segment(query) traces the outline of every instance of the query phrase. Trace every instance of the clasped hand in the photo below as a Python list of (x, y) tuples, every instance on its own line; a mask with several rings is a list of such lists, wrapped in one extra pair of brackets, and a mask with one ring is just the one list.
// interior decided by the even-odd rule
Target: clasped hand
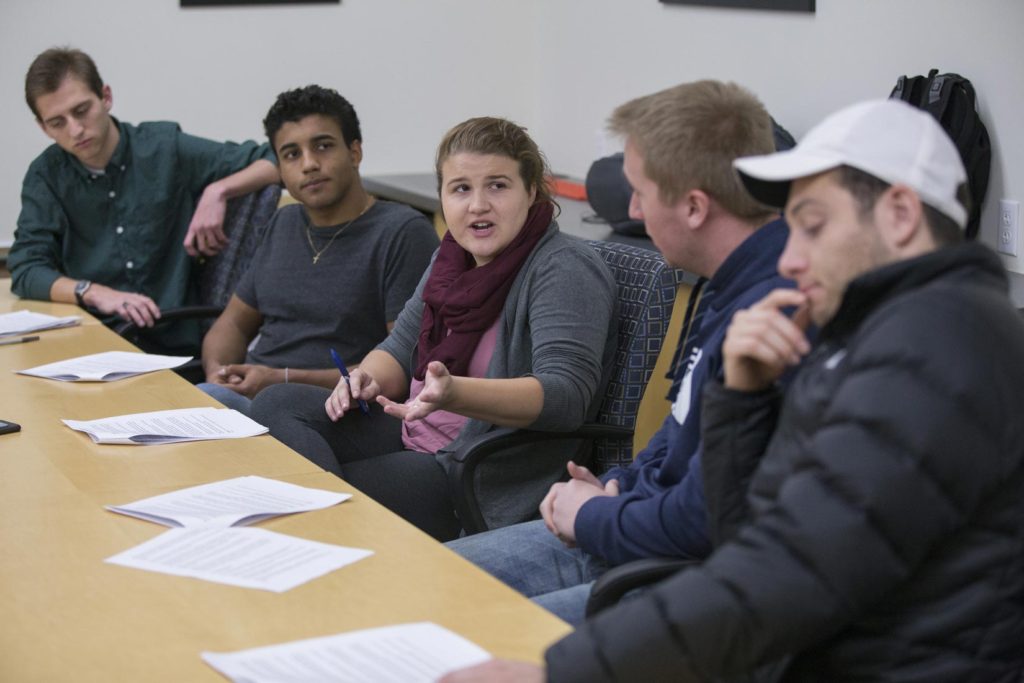
[(570, 477), (569, 481), (555, 483), (541, 503), (540, 512), (547, 529), (570, 548), (575, 546), (575, 521), (579, 511), (586, 502), (597, 496), (617, 496), (619, 492), (618, 482), (614, 478), (603, 484), (588, 468), (576, 464), (570, 461), (567, 466)]
[(208, 382), (224, 386), (251, 399), (264, 388), (277, 382), (275, 375), (281, 371), (261, 365), (249, 364), (231, 364), (222, 367), (214, 374), (207, 378)]

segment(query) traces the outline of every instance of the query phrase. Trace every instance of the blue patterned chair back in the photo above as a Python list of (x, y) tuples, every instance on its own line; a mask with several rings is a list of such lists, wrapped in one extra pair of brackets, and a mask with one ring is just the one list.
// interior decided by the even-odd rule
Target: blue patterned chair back
[(224, 229), (229, 239), (226, 248), (216, 256), (206, 258), (199, 271), (198, 292), (200, 305), (224, 307), (234, 292), (238, 281), (251, 262), (257, 248), (264, 238), (271, 217), (277, 208), (281, 192), (280, 185), (272, 184), (260, 190), (228, 201), (224, 223)]
[[(638, 410), (647, 384), (659, 355), (670, 321), (678, 287), (683, 281), (683, 271), (670, 267), (657, 252), (614, 242), (588, 241), (589, 245), (597, 251), (609, 266), (617, 283), (619, 310), (619, 335), (613, 371), (596, 418), (597, 423), (635, 429)], [(599, 472), (611, 467), (631, 463), (633, 455), (631, 442), (612, 439), (599, 439), (594, 444), (592, 453), (593, 465)]]

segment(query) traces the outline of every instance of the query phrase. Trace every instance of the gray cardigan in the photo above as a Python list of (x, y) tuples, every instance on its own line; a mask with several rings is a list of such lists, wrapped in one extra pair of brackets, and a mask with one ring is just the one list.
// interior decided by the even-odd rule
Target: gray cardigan
[[(513, 283), (503, 308), (495, 348), (485, 377), (492, 378), (534, 377), (542, 384), (544, 399), (542, 411), (530, 429), (556, 432), (573, 430), (595, 415), (612, 366), (617, 339), (617, 288), (609, 269), (597, 253), (581, 240), (561, 234), (554, 221), (524, 264)], [(483, 514), (490, 527), (504, 526), (532, 518), (551, 484), (563, 476), (566, 451), (576, 448), (571, 442), (555, 442), (526, 446), (489, 459), (477, 471), (477, 490)], [(432, 269), (428, 267), (415, 292), (398, 317), (391, 335), (377, 347), (394, 357), (411, 378), (423, 311), (422, 291)], [(447, 470), (453, 452), (468, 440), (495, 428), (493, 424), (470, 418), (453, 443), (435, 455)]]

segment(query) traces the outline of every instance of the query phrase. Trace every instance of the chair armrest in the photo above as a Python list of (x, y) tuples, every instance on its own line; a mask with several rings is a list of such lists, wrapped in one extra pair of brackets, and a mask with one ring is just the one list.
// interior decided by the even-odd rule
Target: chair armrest
[[(196, 319), (216, 317), (223, 311), (223, 307), (211, 306), (183, 306), (162, 310), (157, 324), (187, 319)], [(114, 331), (122, 337), (126, 337), (137, 333), (141, 330), (132, 321), (125, 321), (114, 326)]]
[[(171, 308), (161, 311), (161, 318), (155, 322), (157, 326), (179, 320), (215, 318), (223, 311), (222, 307), (197, 305)], [(173, 371), (194, 385), (206, 380), (200, 356), (201, 351), (198, 347), (196, 350), (187, 352), (195, 357), (183, 365), (177, 367)], [(146, 342), (146, 335), (149, 328), (140, 328), (130, 321), (124, 321), (114, 327), (114, 331), (123, 338), (145, 350), (153, 348)]]
[(617, 426), (588, 423), (571, 432), (546, 432), (508, 428), (494, 429), (469, 441), (452, 454), (452, 464), (448, 473), (449, 486), (458, 516), (467, 535), (486, 531), (488, 527), (481, 512), (474, 485), (476, 467), (488, 457), (511, 448), (537, 442), (557, 440), (611, 438), (627, 440), (632, 438), (633, 430)]
[(655, 583), (687, 567), (698, 564), (700, 560), (672, 558), (645, 558), (612, 568), (600, 576), (593, 585), (586, 607), (586, 617), (590, 618), (607, 608), (616, 604), (625, 593)]

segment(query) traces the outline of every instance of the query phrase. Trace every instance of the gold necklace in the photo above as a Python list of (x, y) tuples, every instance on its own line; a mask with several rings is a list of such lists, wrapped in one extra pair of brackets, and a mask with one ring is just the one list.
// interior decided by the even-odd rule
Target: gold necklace
[(361, 212), (354, 218), (340, 226), (334, 234), (329, 239), (326, 245), (319, 250), (315, 248), (309, 224), (306, 225), (306, 232), (307, 240), (313, 252), (312, 264), (316, 265), (321, 255), (330, 247), (333, 242), (345, 229), (349, 227), (366, 213), (373, 203), (372, 196)]

